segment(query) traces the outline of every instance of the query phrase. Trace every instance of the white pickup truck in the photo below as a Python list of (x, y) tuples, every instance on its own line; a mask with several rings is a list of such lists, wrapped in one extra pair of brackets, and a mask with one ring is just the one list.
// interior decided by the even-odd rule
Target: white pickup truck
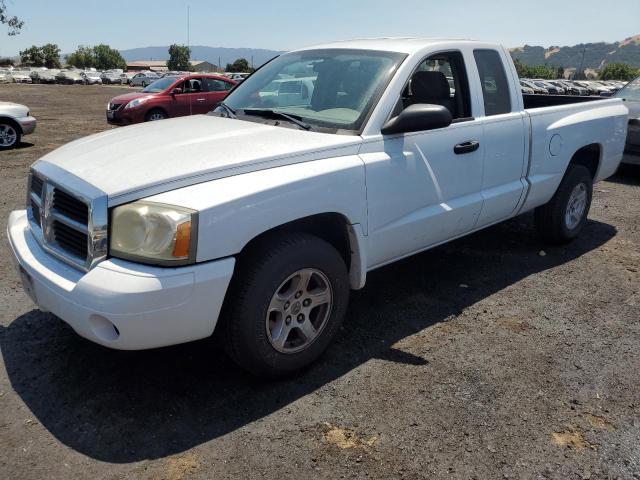
[[(7, 233), (25, 288), (41, 310), (53, 312), (89, 340), (117, 349), (148, 349), (212, 336), (217, 324), (229, 353), (241, 366), (258, 375), (273, 376), (292, 373), (308, 365), (326, 349), (345, 317), (350, 289), (363, 289), (368, 271), (534, 209), (541, 237), (555, 244), (570, 241), (584, 228), (591, 201), (593, 183), (614, 174), (623, 155), (628, 113), (621, 100), (521, 95), (517, 74), (507, 51), (500, 46), (472, 41), (428, 39), (376, 39), (333, 43), (287, 53), (268, 63), (234, 89), (213, 113), (121, 128), (80, 139), (47, 154), (33, 165), (29, 176), (27, 209), (11, 213)], [(272, 81), (303, 77), (297, 91), (273, 95)]]

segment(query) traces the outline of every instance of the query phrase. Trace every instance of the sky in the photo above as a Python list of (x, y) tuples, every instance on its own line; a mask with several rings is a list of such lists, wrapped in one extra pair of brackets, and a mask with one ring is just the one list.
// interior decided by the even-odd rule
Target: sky
[(601, 41), (614, 42), (640, 33), (640, 0), (618, 0), (607, 2), (600, 0), (405, 0), (393, 2), (386, 0), (237, 0), (228, 2), (205, 0), (82, 0), (6, 0), (9, 13), (17, 15), (26, 23), (22, 33), (14, 37), (6, 36), (6, 27), (0, 27), (0, 56), (15, 56), (21, 50), (34, 44), (57, 43), (64, 53), (72, 52), (78, 45), (108, 44), (119, 49), (187, 43), (187, 4), (190, 12), (189, 44), (217, 47), (239, 47), (287, 50), (326, 41), (354, 38), (388, 36), (415, 36), (469, 38), (500, 43), (508, 47), (528, 45), (559, 46)]

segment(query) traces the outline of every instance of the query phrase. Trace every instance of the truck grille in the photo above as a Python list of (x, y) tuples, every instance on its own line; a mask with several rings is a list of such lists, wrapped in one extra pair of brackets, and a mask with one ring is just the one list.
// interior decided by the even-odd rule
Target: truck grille
[(57, 257), (77, 267), (87, 270), (97, 261), (106, 257), (106, 230), (106, 199), (102, 199), (99, 225), (96, 229), (96, 223), (92, 215), (92, 201), (80, 197), (69, 192), (50, 181), (32, 172), (30, 176), (27, 204), (27, 208), (31, 229), (43, 248)]

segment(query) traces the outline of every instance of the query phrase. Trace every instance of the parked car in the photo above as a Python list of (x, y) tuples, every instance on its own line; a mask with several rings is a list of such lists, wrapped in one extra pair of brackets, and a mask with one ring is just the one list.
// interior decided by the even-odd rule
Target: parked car
[(568, 80), (561, 80), (560, 82), (565, 88), (568, 93), (574, 95), (585, 96), (589, 96), (589, 91), (585, 88), (578, 85)]
[(0, 101), (0, 150), (5, 150), (13, 148), (19, 145), (23, 135), (32, 134), (36, 127), (36, 119), (30, 115), (28, 107), (20, 104)]
[[(369, 271), (531, 210), (542, 238), (554, 244), (567, 243), (589, 228), (587, 220), (594, 184), (616, 172), (624, 149), (628, 111), (620, 99), (520, 96), (516, 70), (508, 50), (493, 44), (458, 40), (375, 39), (340, 42), (286, 53), (268, 63), (234, 89), (213, 113), (107, 131), (67, 144), (31, 165), (27, 208), (9, 215), (8, 237), (25, 289), (38, 306), (69, 323), (78, 334), (107, 347), (130, 350), (160, 347), (208, 337), (214, 332), (224, 302), (224, 345), (238, 364), (257, 375), (278, 376), (297, 372), (318, 358), (340, 331), (351, 289), (363, 289)], [(287, 97), (260, 95), (282, 73), (302, 70), (311, 65), (315, 76), (314, 93), (293, 106)], [(162, 78), (155, 94), (177, 86)], [(446, 75), (454, 77), (456, 94), (452, 98)], [(497, 88), (487, 89), (485, 80), (493, 80)]]
[(123, 76), (122, 78), (123, 73), (119, 71), (109, 70), (101, 73), (101, 79), (103, 84), (123, 84)]
[(32, 73), (28, 70), (21, 70), (15, 69), (11, 72), (11, 76), (13, 79), (14, 83), (32, 83), (32, 79), (30, 73)]
[(622, 163), (640, 165), (640, 76), (626, 85), (613, 96), (622, 99), (629, 112), (629, 120), (627, 137), (624, 155)]
[(232, 73), (230, 76), (231, 79), (238, 83), (242, 82), (243, 81), (249, 76), (252, 75), (249, 73)]
[(545, 88), (538, 85), (532, 81), (527, 79), (520, 79), (520, 84), (530, 88), (533, 89), (536, 94), (549, 94), (549, 91)]
[(85, 83), (85, 81), (79, 70), (70, 70), (62, 69), (56, 76), (57, 83), (70, 85), (75, 84), (81, 84)]
[(563, 94), (564, 93), (564, 89), (560, 89), (562, 88), (556, 86), (545, 80), (537, 79), (533, 80), (531, 80), (534, 84), (543, 89), (547, 90), (548, 94), (557, 95)]
[(85, 84), (90, 85), (98, 84), (102, 84), (102, 82), (101, 73), (96, 71), (84, 71), (80, 73), (80, 74), (84, 80)]
[(160, 78), (160, 75), (154, 72), (148, 71), (150, 72), (139, 72), (133, 76), (130, 80), (129, 84), (132, 86), (139, 86), (146, 87)]
[(0, 69), (0, 84), (7, 83), (13, 83), (13, 78), (10, 71), (8, 70)]
[(597, 82), (593, 81), (582, 80), (573, 82), (579, 85), (588, 89), (590, 95), (609, 96), (613, 94), (612, 90)]
[[(268, 106), (272, 103), (282, 106), (287, 105), (297, 105), (307, 102), (313, 94), (315, 83), (315, 77), (303, 77), (299, 78), (292, 78), (276, 79), (259, 92), (263, 104)], [(268, 97), (277, 97), (272, 99)]]
[(146, 87), (140, 92), (133, 92), (114, 97), (108, 104), (106, 114), (108, 123), (116, 125), (126, 125), (181, 116), (206, 113), (213, 109), (227, 94), (230, 89), (235, 85), (234, 81), (218, 75), (208, 74), (190, 74), (176, 77), (169, 76), (155, 81)]
[(39, 74), (39, 82), (45, 84), (49, 84), (56, 83), (57, 79), (57, 75), (59, 74), (60, 70), (58, 69), (46, 69), (48, 70), (41, 71)]
[(34, 68), (29, 70), (29, 75), (32, 79), (32, 83), (40, 83), (40, 76), (43, 71), (46, 71), (46, 68), (41, 68), (43, 69), (38, 68)]
[(520, 82), (520, 86), (522, 94), (534, 94), (536, 93), (533, 88), (526, 86), (521, 80)]
[(119, 84), (120, 83), (123, 85), (127, 85), (129, 84), (132, 77), (135, 76), (136, 72), (124, 72), (119, 75), (120, 80)]

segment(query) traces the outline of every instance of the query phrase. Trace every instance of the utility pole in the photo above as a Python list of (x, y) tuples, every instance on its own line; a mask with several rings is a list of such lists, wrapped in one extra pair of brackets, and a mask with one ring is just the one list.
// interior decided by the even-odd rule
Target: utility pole
[(254, 66), (254, 57), (252, 54), (251, 59), (251, 67), (253, 70)]
[[(576, 75), (580, 75), (582, 71), (586, 51), (586, 47), (583, 47), (582, 54), (582, 56), (580, 64), (577, 70), (575, 71), (572, 79), (576, 79)], [(586, 74), (585, 77), (586, 79)]]
[(190, 7), (191, 6), (187, 5), (187, 47), (190, 48)]

